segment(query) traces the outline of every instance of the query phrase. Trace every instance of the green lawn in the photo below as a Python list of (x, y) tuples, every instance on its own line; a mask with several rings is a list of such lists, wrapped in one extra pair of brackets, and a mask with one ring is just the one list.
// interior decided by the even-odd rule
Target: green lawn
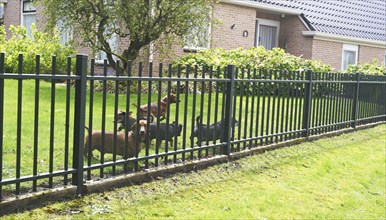
[[(294, 121), (301, 125), (302, 116), (301, 112), (303, 108), (301, 98), (295, 99), (277, 98), (255, 98), (253, 107), (251, 96), (236, 96), (234, 112), (240, 125), (234, 130), (234, 136), (236, 140), (255, 136), (257, 130), (258, 136), (280, 132), (287, 130), (300, 129), (293, 123), (280, 125), (288, 119)], [(69, 169), (72, 167), (72, 144), (74, 96), (74, 89), (71, 88), (70, 120), (69, 127), (70, 134), (69, 139), (69, 157), (65, 159), (65, 144), (66, 86), (62, 84), (57, 84), (55, 94), (55, 111), (53, 145), (53, 158), (49, 157), (50, 142), (51, 82), (40, 81), (39, 116), (37, 174), (48, 173), (51, 159), (53, 163), (53, 170), (63, 170), (67, 159)], [(4, 119), (3, 168), (3, 179), (15, 178), (16, 172), (16, 152), (17, 116), (18, 80), (5, 79)], [(21, 143), (21, 175), (31, 175), (33, 171), (34, 139), (35, 80), (23, 80), (23, 87)], [(178, 113), (175, 104), (171, 105), (170, 122), (178, 120), (186, 128), (185, 143), (183, 134), (177, 140), (177, 149), (196, 147), (192, 146), (189, 139), (194, 119), (192, 112), (195, 111), (195, 116), (201, 114), (201, 93), (196, 95), (196, 104), (193, 103), (193, 94), (181, 94)], [(222, 94), (219, 94), (219, 103), (215, 103), (216, 93), (211, 93), (211, 103), (207, 102), (210, 96), (205, 92), (202, 111), (203, 122), (207, 124), (207, 117), (210, 107), (210, 123), (215, 122), (215, 108), (218, 107), (218, 116), (216, 121), (220, 120), (222, 101)], [(101, 129), (102, 123), (102, 93), (95, 91), (93, 106), (93, 129)], [(114, 108), (114, 94), (107, 94), (106, 109), (106, 130), (113, 130)], [(119, 110), (126, 110), (126, 94), (119, 94)], [(131, 93), (129, 109), (135, 113), (135, 109), (133, 105), (137, 103), (137, 94)], [(86, 108), (86, 126), (89, 122), (89, 98), (90, 94), (88, 90)], [(148, 148), (149, 155), (156, 153), (155, 140)], [(141, 104), (147, 104), (148, 94), (141, 94)], [(22, 189), (29, 190), (32, 184), (28, 182), (21, 185)], [(151, 102), (156, 102), (159, 94), (155, 93), (151, 95)], [(14, 190), (14, 185), (7, 185), (2, 188), (8, 191)], [(105, 154), (105, 161), (113, 160), (112, 154)], [(63, 181), (63, 177), (55, 177), (54, 181), (59, 184)], [(124, 166), (117, 166), (117, 174), (122, 172)], [(165, 151), (165, 143), (159, 149), (160, 154)], [(91, 171), (95, 176), (99, 176), (99, 169)], [(144, 146), (139, 156), (147, 155)], [(92, 164), (100, 163), (99, 159), (92, 159)], [(111, 167), (107, 167), (104, 173), (111, 173)], [(256, 117), (258, 107), (260, 112), (258, 120)], [(150, 159), (149, 164), (155, 163), (155, 159)], [(284, 110), (284, 114), (278, 114), (278, 110)], [(94, 155), (100, 157), (99, 153), (95, 150)], [(213, 153), (213, 149), (209, 149), (209, 156)], [(190, 153), (186, 153), (186, 158), (190, 159)], [(246, 147), (241, 144), (232, 147)], [(168, 83), (163, 82), (163, 90)], [(185, 116), (188, 123), (183, 123)], [(139, 165), (144, 167), (144, 160)], [(254, 119), (250, 119), (253, 111)], [(39, 180), (40, 184), (47, 180)], [(181, 153), (176, 159), (182, 158)], [(153, 87), (158, 85), (158, 83), (153, 83)], [(265, 104), (263, 116), (263, 102)], [(170, 145), (168, 151), (173, 150)], [(244, 118), (247, 113), (249, 118)], [(200, 155), (205, 156), (205, 151)], [(198, 156), (196, 151), (193, 156)], [(143, 89), (148, 88), (144, 84)], [(269, 140), (275, 141), (275, 137)], [(166, 95), (162, 92), (161, 97)], [(121, 156), (117, 156), (118, 161)], [(187, 109), (183, 108), (186, 104)], [(160, 163), (165, 162), (161, 159)]]
[(381, 125), (377, 127), (346, 134), (331, 138), (301, 144), (264, 153), (228, 163), (214, 166), (205, 170), (183, 174), (177, 174), (168, 178), (137, 186), (126, 187), (103, 193), (87, 195), (82, 198), (64, 202), (53, 203), (45, 207), (22, 213), (5, 216), (4, 219), (155, 219), (163, 218), (180, 219), (385, 219), (386, 197), (386, 139), (386, 125)]
[[(5, 80), (4, 122), (3, 165), (3, 179), (15, 177), (16, 161), (16, 149), (18, 88), (18, 84), (17, 80)], [(28, 175), (32, 174), (34, 146), (35, 80), (23, 80), (21, 147), (21, 175)], [(51, 83), (42, 81), (40, 83), (38, 147), (38, 173), (43, 173), (48, 172), (49, 168), (50, 131), (51, 103)], [(55, 94), (55, 114), (53, 143), (54, 145), (54, 170), (60, 170), (64, 168), (65, 159), (64, 154), (65, 143), (66, 87), (62, 84), (57, 84)], [(183, 136), (179, 137), (177, 148), (179, 149), (192, 147), (189, 138), (191, 133), (192, 123), (192, 113), (194, 108), (195, 116), (199, 115), (201, 110), (201, 94), (197, 94), (195, 106), (193, 103), (193, 94), (187, 94), (187, 109), (184, 108), (186, 95), (181, 93), (178, 113), (176, 110), (176, 104), (171, 105), (170, 122), (174, 121), (178, 118), (179, 123), (183, 123), (185, 116), (187, 119), (187, 123), (183, 125), (186, 129), (186, 143), (183, 147)], [(235, 108), (236, 119), (240, 120), (240, 126), (235, 129), (235, 138), (242, 137), (249, 137), (250, 131), (255, 135), (256, 127), (256, 122), (267, 122), (267, 109), (272, 109), (273, 101), (271, 101), (271, 107), (267, 107), (268, 100), (266, 100), (265, 114), (264, 121), (261, 113), (258, 121), (255, 114), (252, 127), (249, 119), (245, 125), (245, 114), (246, 97), (237, 97)], [(93, 129), (101, 129), (102, 123), (102, 93), (98, 92), (94, 93), (93, 112)], [(108, 94), (106, 106), (106, 130), (113, 130), (114, 108), (114, 94)], [(208, 103), (208, 94), (204, 94), (203, 122), (207, 124), (207, 114), (210, 106), (210, 123), (215, 122), (215, 94), (213, 93), (211, 99), (211, 104)], [(71, 88), (70, 118), (69, 129), (70, 133), (69, 142), (69, 167), (71, 167), (73, 120), (73, 105), (74, 93), (73, 88)], [(119, 94), (119, 110), (125, 110), (126, 106), (126, 94)], [(252, 108), (252, 99), (250, 96), (247, 110), (250, 118), (252, 110), (255, 111), (257, 104), (257, 98)], [(131, 94), (130, 99), (130, 110), (135, 109), (132, 104), (136, 104), (137, 100), (137, 94)], [(220, 121), (222, 101), (222, 94), (219, 94), (218, 112), (218, 116), (216, 121)], [(86, 122), (87, 126), (89, 122), (89, 91), (87, 98)], [(147, 94), (141, 94), (141, 104), (146, 104), (148, 96)], [(155, 140), (149, 148), (149, 154), (155, 154)], [(158, 98), (158, 94), (156, 93), (151, 95), (151, 101), (155, 103)], [(105, 161), (112, 160), (112, 154), (105, 154)], [(239, 118), (240, 111), (240, 100), (243, 101), (241, 121)], [(144, 149), (140, 152), (140, 156), (145, 155), (146, 150)], [(160, 152), (165, 151), (164, 144), (160, 148)], [(268, 133), (273, 129), (268, 126)], [(93, 160), (92, 163), (98, 163), (98, 160)], [(99, 152), (93, 152), (98, 156)], [(298, 106), (299, 112), (302, 107)], [(259, 134), (261, 134), (259, 125)], [(161, 93), (161, 97), (165, 95)]]

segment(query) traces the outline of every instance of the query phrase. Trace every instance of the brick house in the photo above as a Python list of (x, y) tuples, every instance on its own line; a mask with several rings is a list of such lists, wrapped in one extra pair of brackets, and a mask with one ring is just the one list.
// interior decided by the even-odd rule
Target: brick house
[[(344, 69), (350, 64), (367, 62), (377, 59), (382, 63), (386, 63), (386, 2), (382, 0), (364, 0), (360, 1), (342, 0), (338, 1), (322, 0), (314, 0), (310, 1), (298, 0), (220, 0), (220, 4), (213, 4), (211, 8), (212, 18), (221, 21), (216, 25), (208, 25), (208, 33), (199, 33), (199, 37), (208, 38), (208, 44), (199, 45), (195, 42), (187, 42), (186, 46), (174, 46), (173, 50), (177, 56), (192, 52), (198, 49), (213, 48), (220, 48), (230, 49), (240, 47), (248, 48), (262, 45), (268, 49), (279, 47), (294, 55), (301, 56), (308, 59), (320, 60), (324, 63), (329, 64), (337, 70)], [(0, 22), (4, 23), (7, 30), (10, 25), (24, 25), (28, 28), (32, 22), (36, 22), (38, 27), (42, 27), (42, 19), (38, 8), (34, 7), (30, 0), (0, 0)], [(142, 56), (142, 60), (156, 62), (160, 61), (158, 54), (154, 52), (152, 55)], [(80, 48), (80, 52), (89, 54), (103, 60), (103, 53), (94, 54), (87, 48)], [(118, 50), (125, 40), (112, 39)], [(64, 42), (71, 34), (62, 33)]]

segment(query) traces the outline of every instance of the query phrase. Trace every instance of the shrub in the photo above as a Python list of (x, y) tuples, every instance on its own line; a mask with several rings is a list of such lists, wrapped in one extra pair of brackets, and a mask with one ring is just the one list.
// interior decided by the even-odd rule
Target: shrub
[(67, 60), (67, 56), (72, 56), (76, 53), (74, 48), (70, 45), (62, 45), (60, 41), (59, 33), (56, 29), (54, 32), (44, 33), (38, 30), (35, 25), (31, 25), (32, 33), (32, 37), (28, 36), (26, 28), (22, 26), (15, 27), (12, 24), (9, 29), (11, 33), (12, 37), (6, 40), (6, 33), (4, 27), (0, 25), (0, 52), (4, 52), (6, 54), (5, 63), (5, 72), (15, 73), (18, 72), (18, 58), (19, 54), (23, 54), (23, 73), (35, 73), (36, 69), (35, 65), (37, 53), (41, 55), (40, 62), (40, 73), (51, 73), (52, 56), (56, 56), (57, 64), (57, 73), (61, 74), (66, 72)]
[[(227, 65), (232, 64), (239, 68), (238, 77), (242, 77), (247, 78), (248, 69), (251, 73), (254, 68), (269, 70), (300, 71), (311, 70), (315, 72), (329, 72), (334, 69), (329, 65), (324, 64), (319, 61), (309, 60), (286, 53), (282, 48), (275, 48), (271, 50), (266, 50), (263, 46), (258, 46), (260, 47), (247, 49), (239, 48), (230, 50), (220, 49), (211, 49), (200, 51), (196, 53), (188, 54), (175, 61), (173, 66), (176, 68), (178, 64), (182, 65), (184, 74), (188, 65), (190, 69), (194, 69), (197, 64), (199, 70), (198, 74), (202, 74), (204, 71), (207, 75), (208, 66), (212, 66), (216, 69), (219, 68), (224, 69)], [(253, 86), (246, 87), (241, 87), (237, 84), (237, 89), (238, 93), (242, 89), (243, 94), (261, 91), (261, 88), (256, 90), (251, 87)], [(220, 75), (216, 76), (222, 78), (224, 72), (220, 70)], [(288, 78), (290, 74), (283, 74)], [(220, 91), (222, 90), (222, 86), (220, 85)], [(203, 85), (207, 88), (209, 85)], [(284, 93), (288, 91), (281, 91)]]
[(189, 65), (192, 69), (196, 65), (198, 65), (201, 71), (202, 66), (211, 66), (223, 68), (230, 64), (232, 64), (240, 68), (250, 69), (254, 68), (261, 69), (284, 70), (291, 71), (301, 71), (309, 69), (315, 72), (329, 72), (333, 70), (331, 66), (324, 64), (319, 61), (309, 60), (286, 53), (282, 48), (275, 48), (271, 50), (266, 50), (263, 46), (258, 47), (249, 49), (239, 48), (230, 50), (220, 49), (211, 49), (200, 51), (196, 53), (188, 54), (183, 56), (174, 62), (175, 66), (178, 64), (182, 64), (184, 66)]
[(360, 73), (372, 75), (386, 75), (386, 66), (384, 65), (380, 65), (378, 60), (376, 59), (375, 59), (371, 62), (373, 63), (367, 62), (363, 64), (351, 65), (347, 66), (349, 67), (343, 72), (348, 73)]

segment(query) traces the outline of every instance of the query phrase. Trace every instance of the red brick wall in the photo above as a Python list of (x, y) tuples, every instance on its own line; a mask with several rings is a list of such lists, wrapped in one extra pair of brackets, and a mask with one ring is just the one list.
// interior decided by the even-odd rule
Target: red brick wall
[(4, 6), (4, 22), (5, 28), (7, 32), (7, 37), (9, 37), (11, 36), (8, 30), (9, 30), (10, 25), (14, 25), (16, 26), (21, 24), (21, 1), (17, 0), (8, 0), (8, 1)]
[(298, 16), (293, 16), (287, 15), (281, 19), (279, 39), (279, 47), (284, 48), (286, 52), (298, 56), (302, 56), (303, 58), (310, 59), (312, 58), (312, 37), (306, 37), (302, 35), (302, 31), (306, 31), (307, 29), (301, 21)]
[[(241, 47), (249, 48), (254, 46), (254, 42), (256, 14), (256, 10), (252, 8), (243, 7), (229, 4), (221, 3), (223, 4), (215, 4), (213, 7), (213, 18), (220, 19), (220, 24), (213, 27), (212, 35), (212, 39), (211, 48), (219, 48), (232, 49), (236, 48)], [(248, 37), (243, 37), (243, 31), (248, 31)], [(231, 28), (233, 25), (233, 29)]]
[(380, 64), (384, 64), (385, 61), (386, 49), (372, 47), (366, 46), (359, 46), (358, 57), (358, 62), (361, 63), (372, 62), (374, 58), (378, 60)]
[(343, 45), (342, 43), (327, 41), (317, 40), (313, 40), (312, 49), (312, 59), (317, 60), (319, 60), (326, 64), (330, 64), (335, 70), (339, 70), (341, 69), (342, 61), (342, 53)]

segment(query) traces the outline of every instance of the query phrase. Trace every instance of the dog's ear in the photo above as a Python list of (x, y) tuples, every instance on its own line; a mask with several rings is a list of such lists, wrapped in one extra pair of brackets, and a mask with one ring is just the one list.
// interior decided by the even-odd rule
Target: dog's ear
[(131, 116), (133, 112), (131, 110), (130, 112), (129, 110), (128, 115)]

